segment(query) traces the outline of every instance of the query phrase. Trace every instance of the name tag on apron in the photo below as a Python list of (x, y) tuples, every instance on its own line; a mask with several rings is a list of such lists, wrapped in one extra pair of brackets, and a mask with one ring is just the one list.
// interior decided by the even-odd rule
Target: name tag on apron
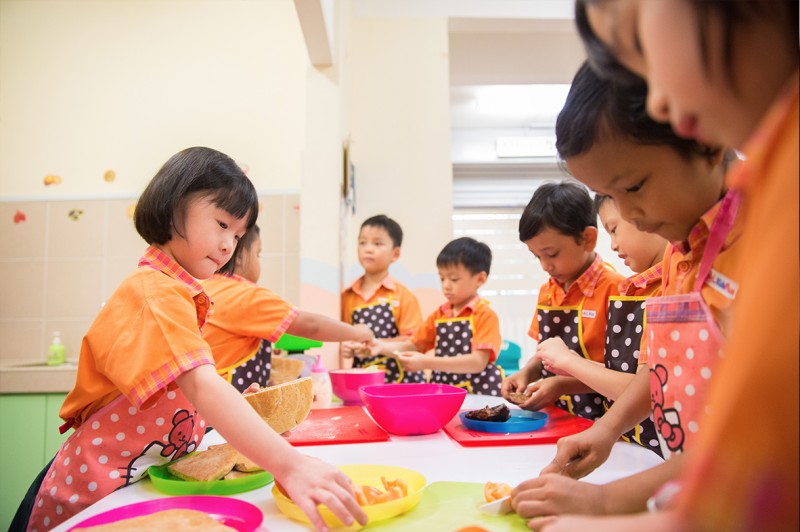
[(727, 298), (732, 300), (735, 299), (738, 288), (738, 284), (726, 276), (711, 268), (706, 284), (723, 295)]
[(596, 312), (595, 310), (587, 309), (582, 309), (581, 314), (582, 318), (588, 318), (592, 319), (596, 317)]

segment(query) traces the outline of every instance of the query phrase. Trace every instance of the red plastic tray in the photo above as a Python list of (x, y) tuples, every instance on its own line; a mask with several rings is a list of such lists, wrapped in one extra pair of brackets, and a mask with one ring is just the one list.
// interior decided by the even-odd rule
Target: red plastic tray
[(379, 442), (391, 440), (389, 434), (375, 423), (365, 411), (362, 406), (345, 406), (343, 407), (311, 410), (310, 414), (299, 426), (283, 435), (293, 446)]
[(468, 430), (462, 424), (458, 414), (443, 428), (449, 437), (465, 447), (478, 446), (502, 446), (540, 444), (550, 444), (555, 443), (562, 437), (581, 432), (592, 425), (593, 421), (573, 415), (559, 408), (551, 406), (541, 410), (549, 415), (548, 421), (541, 429), (526, 433), (493, 433)]

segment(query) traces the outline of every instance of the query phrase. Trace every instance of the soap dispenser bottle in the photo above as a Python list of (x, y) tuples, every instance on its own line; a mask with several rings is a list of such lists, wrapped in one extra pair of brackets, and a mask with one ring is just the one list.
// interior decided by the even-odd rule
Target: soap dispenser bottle
[(47, 357), (47, 365), (55, 366), (64, 364), (66, 360), (65, 353), (65, 347), (61, 340), (59, 331), (54, 331), (51, 344), (48, 348)]
[(314, 395), (311, 408), (313, 409), (326, 408), (330, 408), (332, 401), (332, 387), (330, 377), (321, 360), (321, 356), (317, 355), (316, 363), (312, 367), (312, 387)]

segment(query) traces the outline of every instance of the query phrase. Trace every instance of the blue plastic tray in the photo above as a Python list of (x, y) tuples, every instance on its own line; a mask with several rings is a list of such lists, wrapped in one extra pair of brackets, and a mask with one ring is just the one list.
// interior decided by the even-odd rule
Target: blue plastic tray
[(466, 418), (466, 412), (461, 412), (459, 416), (463, 425), (469, 430), (494, 433), (518, 433), (531, 432), (540, 429), (546, 424), (548, 417), (547, 413), (522, 410), (512, 410), (510, 418), (504, 422), (500, 422), (473, 420)]

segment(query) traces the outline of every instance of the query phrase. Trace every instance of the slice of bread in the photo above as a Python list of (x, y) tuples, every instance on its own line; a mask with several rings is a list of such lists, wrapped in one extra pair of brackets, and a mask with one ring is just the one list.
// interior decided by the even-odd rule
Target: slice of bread
[(234, 466), (234, 470), (241, 472), (249, 473), (253, 472), (262, 471), (263, 469), (257, 465), (257, 464), (240, 453)]
[(292, 381), (300, 377), (305, 365), (302, 360), (294, 359), (278, 356), (272, 356), (271, 363), (269, 385), (272, 386)]
[(277, 433), (281, 434), (294, 428), (304, 421), (310, 412), (313, 397), (312, 380), (310, 376), (282, 384), (265, 388), (257, 392), (243, 395), (256, 411)]
[(186, 458), (180, 460), (168, 466), (168, 471), (176, 477), (189, 481), (211, 481), (220, 479), (232, 470), (240, 455), (230, 444), (221, 444), (202, 452), (198, 452)]
[(251, 472), (247, 472), (239, 471), (234, 469), (223, 477), (223, 480), (233, 480), (248, 477), (257, 474), (262, 470)]
[(121, 520), (111, 523), (84, 528), (77, 528), (71, 529), (77, 531), (106, 532), (162, 531), (172, 532), (177, 531), (195, 531), (228, 532), (236, 530), (221, 523), (209, 515), (201, 511), (185, 509), (173, 509), (156, 512), (151, 514)]

